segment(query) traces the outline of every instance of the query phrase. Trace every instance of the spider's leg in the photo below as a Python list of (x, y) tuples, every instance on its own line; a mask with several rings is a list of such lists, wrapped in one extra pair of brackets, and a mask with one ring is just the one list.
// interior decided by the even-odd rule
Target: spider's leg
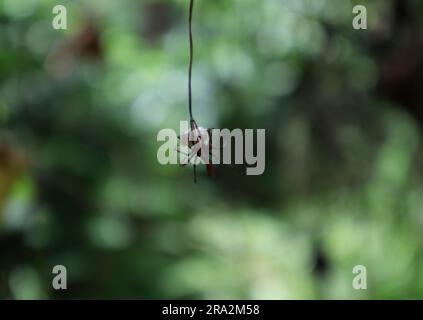
[(210, 149), (216, 150), (221, 149), (219, 150), (223, 150), (227, 143), (223, 138), (218, 140), (218, 144), (216, 147), (213, 143), (213, 130), (215, 130), (215, 128), (209, 128), (207, 130), (209, 137), (209, 141)]
[(196, 154), (194, 153), (189, 154), (181, 163), (180, 166), (185, 166), (190, 163), (190, 162), (195, 155), (196, 157)]
[[(216, 146), (212, 143), (211, 138), (209, 138), (209, 142), (208, 149), (209, 156), (211, 160), (212, 165), (213, 164), (213, 160), (215, 160), (219, 162), (219, 158), (221, 158), (216, 156), (215, 151), (220, 150), (219, 155), (221, 155), (221, 150), (222, 152), (223, 148), (222, 146), (214, 147)], [(208, 130), (210, 130), (209, 128)], [(210, 136), (210, 133), (209, 134)]]
[(189, 154), (182, 151), (177, 147), (175, 150), (179, 153), (180, 153), (186, 156), (189, 156)]
[[(179, 153), (184, 155), (186, 156), (185, 160), (183, 160), (180, 165), (180, 166), (184, 166), (188, 164), (190, 160), (189, 158), (193, 155), (189, 155), (191, 154), (180, 150), (180, 149), (179, 145), (175, 150)], [(186, 162), (186, 163), (183, 162), (187, 161)]]
[(193, 119), (192, 118), (191, 125), (191, 130), (199, 129), (198, 128), (198, 126), (195, 120)]

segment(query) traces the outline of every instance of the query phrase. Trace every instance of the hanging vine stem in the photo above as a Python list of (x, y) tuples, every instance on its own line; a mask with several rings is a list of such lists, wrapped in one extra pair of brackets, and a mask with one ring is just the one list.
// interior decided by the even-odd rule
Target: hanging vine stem
[[(199, 128), (193, 116), (192, 105), (192, 74), (194, 54), (194, 50), (192, 28), (192, 23), (194, 3), (195, 0), (190, 0), (189, 9), (189, 60), (188, 83), (188, 108), (189, 112), (190, 128), (185, 138), (187, 138), (186, 144), (189, 149), (193, 148), (193, 154), (189, 153), (187, 159), (189, 164), (191, 158), (195, 156), (196, 160), (206, 158), (207, 164), (206, 162), (207, 173), (210, 177), (213, 173), (212, 163), (208, 162), (210, 155), (209, 144), (208, 139), (209, 141), (210, 134), (209, 129)], [(193, 165), (194, 183), (198, 182), (197, 181), (197, 165), (195, 162)], [(198, 150), (193, 146), (201, 146)], [(207, 153), (208, 156), (203, 155)]]
[(189, 65), (188, 86), (188, 98), (189, 114), (191, 127), (195, 122), (193, 118), (192, 103), (192, 68), (193, 64), (194, 48), (193, 44), (192, 25), (192, 17), (194, 4), (194, 0), (190, 0), (189, 15), (189, 44), (190, 50)]
[[(192, 71), (194, 52), (193, 40), (192, 29), (192, 19), (194, 3), (194, 0), (190, 0), (189, 13), (189, 48), (190, 54), (189, 59), (189, 63), (188, 86), (188, 103), (189, 113), (191, 132), (192, 132), (197, 129), (197, 125), (193, 117), (192, 106)], [(196, 167), (194, 164), (193, 168), (194, 176), (194, 182), (195, 184), (197, 180), (196, 175)]]
[[(193, 157), (201, 159), (205, 162), (208, 176), (213, 176), (213, 164), (209, 162), (211, 154), (212, 145), (209, 140), (211, 135), (211, 129), (206, 129), (198, 126), (193, 116), (192, 105), (192, 70), (193, 66), (194, 50), (192, 28), (192, 21), (194, 4), (194, 0), (190, 0), (189, 9), (189, 61), (188, 84), (188, 105), (190, 124), (190, 129), (185, 137), (186, 141), (185, 144), (189, 149), (193, 148), (193, 153), (188, 153), (187, 158), (188, 164)], [(197, 165), (195, 162), (193, 165), (194, 183), (197, 183)], [(200, 145), (200, 149), (198, 149), (192, 147)]]

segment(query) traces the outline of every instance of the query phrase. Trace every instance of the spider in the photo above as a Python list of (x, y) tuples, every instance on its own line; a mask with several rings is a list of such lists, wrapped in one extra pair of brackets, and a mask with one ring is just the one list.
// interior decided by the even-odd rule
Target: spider
[(202, 164), (202, 163), (206, 165), (207, 175), (210, 177), (214, 175), (213, 158), (216, 158), (213, 152), (214, 148), (212, 144), (212, 129), (208, 129), (198, 126), (195, 120), (191, 120), (191, 129), (179, 136), (180, 145), (184, 147), (188, 152), (184, 152), (177, 148), (178, 152), (185, 155), (187, 157), (181, 161), (181, 166), (185, 166), (191, 163), (193, 164), (194, 182), (195, 184), (197, 182), (197, 178), (196, 169), (197, 165)]

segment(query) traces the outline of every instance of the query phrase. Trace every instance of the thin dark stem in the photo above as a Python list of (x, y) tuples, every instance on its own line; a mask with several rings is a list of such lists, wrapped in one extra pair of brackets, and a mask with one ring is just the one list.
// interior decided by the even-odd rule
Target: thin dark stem
[[(194, 52), (193, 40), (192, 31), (192, 19), (194, 3), (194, 0), (190, 0), (189, 15), (189, 43), (190, 51), (189, 64), (188, 87), (188, 102), (190, 122), (191, 131), (197, 130), (197, 126), (195, 121), (193, 117), (192, 106), (192, 71)], [(193, 169), (194, 179), (194, 183), (198, 182), (197, 181), (196, 166), (194, 163)]]
[(191, 86), (192, 78), (192, 69), (193, 63), (194, 49), (193, 45), (192, 26), (192, 16), (193, 12), (194, 0), (190, 0), (189, 15), (189, 37), (190, 51), (189, 64), (188, 95), (188, 104), (189, 110), (190, 124), (192, 128), (194, 122), (192, 110), (192, 84)]

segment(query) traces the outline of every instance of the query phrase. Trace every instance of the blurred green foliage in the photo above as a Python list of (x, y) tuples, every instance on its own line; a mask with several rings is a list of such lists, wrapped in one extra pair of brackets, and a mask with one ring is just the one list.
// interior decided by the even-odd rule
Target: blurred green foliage
[[(200, 184), (193, 184), (191, 169), (157, 164), (157, 131), (165, 127), (178, 129), (180, 120), (187, 120), (187, 65), (188, 61), (187, 0), (86, 0), (57, 2), (53, 0), (0, 0), (0, 299), (79, 298), (345, 299), (423, 298), (423, 232), (421, 157), (421, 130), (418, 119), (400, 103), (378, 92), (383, 66), (380, 60), (388, 53), (394, 53), (408, 38), (398, 38), (398, 28), (414, 28), (412, 21), (420, 22), (423, 13), (421, 1), (402, 1), (412, 15), (409, 25), (396, 25), (397, 1), (359, 1), (368, 8), (369, 31), (355, 31), (351, 26), (353, 5), (360, 2), (345, 0), (196, 0), (194, 19), (195, 54), (193, 86), (195, 119), (203, 127), (266, 128), (266, 170), (263, 176), (244, 176), (245, 168), (220, 166), (216, 180), (200, 176)], [(54, 291), (51, 285), (53, 267), (56, 263), (68, 267), (68, 291)], [(68, 30), (52, 29), (52, 7), (58, 3), (68, 7)], [(353, 267), (361, 264), (368, 268), (368, 290), (359, 291), (352, 289)]]

